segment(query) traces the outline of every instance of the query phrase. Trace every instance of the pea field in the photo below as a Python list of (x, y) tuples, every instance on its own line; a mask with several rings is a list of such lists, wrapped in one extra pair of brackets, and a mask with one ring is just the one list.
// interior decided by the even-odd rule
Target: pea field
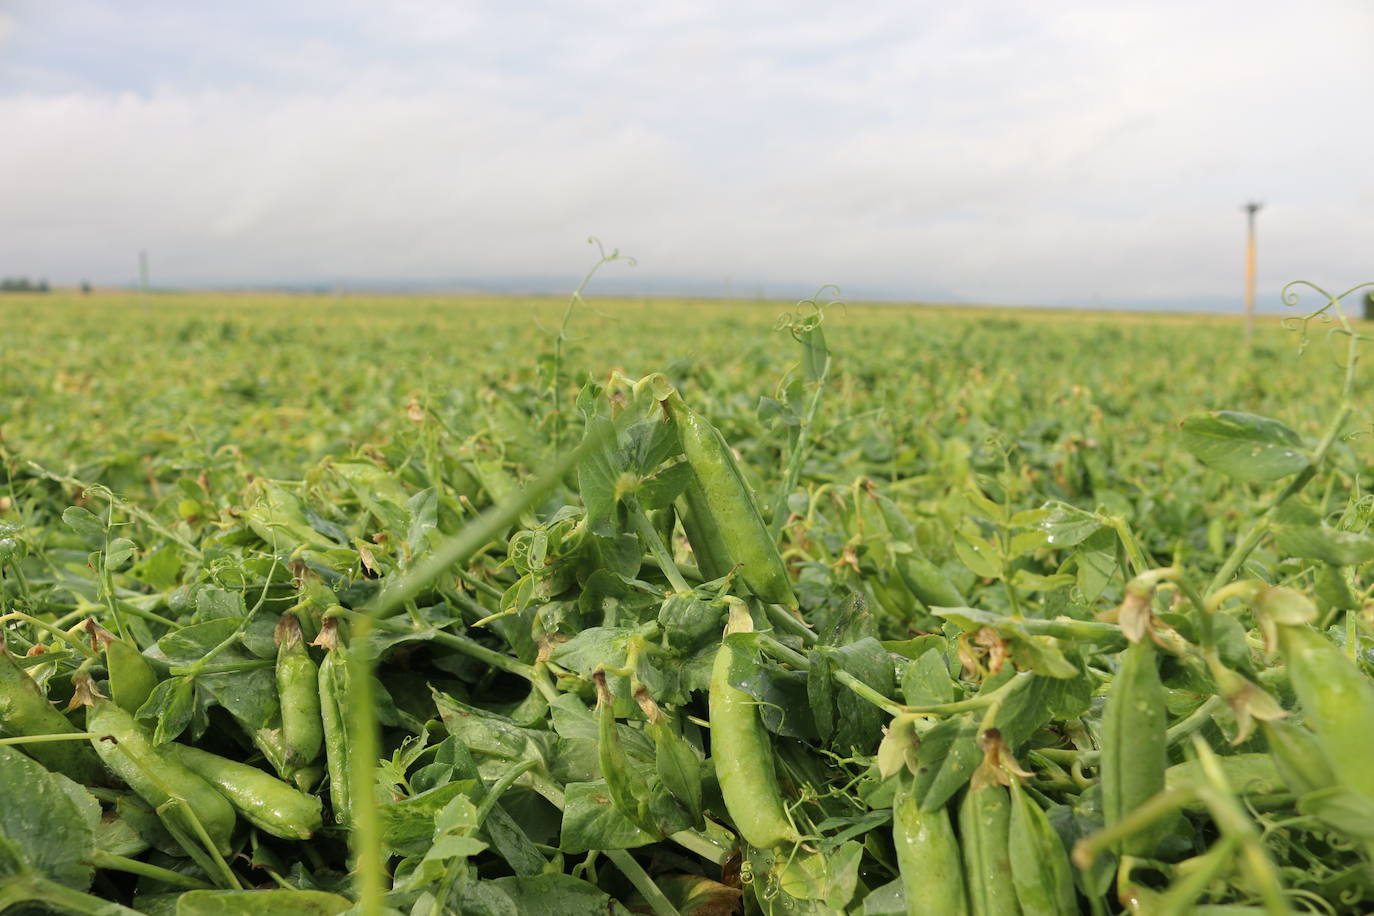
[(865, 305), (819, 296), (800, 303), (598, 297), (585, 298), (188, 293), (4, 295), (0, 311), (0, 913), (401, 915), (1015, 915), (1374, 913), (1374, 497), (1374, 415), (1357, 298), (1293, 285), (1284, 315), (1260, 315), (1251, 338), (1238, 317)]

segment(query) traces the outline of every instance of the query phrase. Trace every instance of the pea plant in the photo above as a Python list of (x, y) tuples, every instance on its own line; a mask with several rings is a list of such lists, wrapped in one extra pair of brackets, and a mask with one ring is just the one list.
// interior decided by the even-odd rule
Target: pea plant
[[(1321, 301), (1224, 367), (1212, 366), (1231, 330), (1196, 317), (1147, 328), (1131, 320), (861, 310), (818, 294), (780, 320), (700, 302), (646, 315), (590, 313), (578, 339), (567, 332), (586, 280), (565, 307), (548, 356), (528, 361), (542, 334), (492, 319), (490, 306), (457, 317), (410, 302), (405, 336), (376, 313), (346, 348), (263, 331), (276, 326), (190, 312), (169, 324), (168, 341), (243, 358), (213, 362), (216, 415), (190, 403), (120, 401), (120, 377), (83, 374), (69, 347), (25, 351), (51, 418), (105, 396), (119, 418), (104, 445), (28, 416), (0, 416), (0, 910), (94, 914), (626, 914), (1023, 914), (1344, 913), (1374, 910), (1374, 555), (1359, 356), (1368, 336), (1337, 296), (1305, 283), (1284, 289), (1285, 304)], [(445, 329), (482, 325), (491, 352), (462, 356), (427, 347)], [(158, 390), (163, 350), (150, 346), (140, 383)], [(1337, 381), (1324, 393), (1311, 357), (1330, 355)], [(140, 416), (156, 418), (157, 435), (124, 440)], [(385, 373), (365, 356), (396, 357)]]

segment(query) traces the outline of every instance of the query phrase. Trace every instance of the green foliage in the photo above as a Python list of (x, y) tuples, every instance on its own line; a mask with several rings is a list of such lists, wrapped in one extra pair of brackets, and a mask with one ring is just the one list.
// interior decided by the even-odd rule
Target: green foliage
[[(1014, 888), (1027, 911), (1120, 912), (1122, 899), (1174, 913), (1205, 905), (1362, 911), (1374, 905), (1367, 740), (1349, 698), (1368, 706), (1373, 642), (1367, 396), (1353, 363), (1360, 332), (1329, 299), (1298, 324), (1330, 317), (1339, 348), (1299, 353), (1281, 328), (1263, 329), (1248, 350), (1225, 319), (877, 308), (810, 300), (778, 321), (776, 306), (626, 301), (572, 312), (573, 303), (309, 298), (52, 295), (52, 310), (0, 302), (0, 322), (26, 331), (0, 339), (0, 610), (11, 673), (0, 699), (0, 745), (0, 907), (39, 905), (75, 912), (256, 912), (547, 913), (914, 913), (906, 890), (931, 886), (917, 850), (934, 824), (948, 900), (1007, 901)], [(248, 765), (226, 856), (151, 773), (127, 779), (151, 801), (103, 771), (70, 779), (45, 769), (42, 736), (90, 752), (78, 706), (138, 669), (137, 720), (153, 749), (174, 741)], [(272, 630), (286, 611), (299, 623), (330, 720), (324, 742), (284, 740), (281, 689), (288, 681)], [(329, 827), (271, 831), (288, 813), (251, 807), (301, 795)], [(707, 694), (725, 695), (750, 760), (728, 760)], [(120, 663), (91, 646), (87, 617), (120, 638)], [(739, 625), (716, 666), (728, 607)], [(688, 408), (701, 435), (683, 443)]]

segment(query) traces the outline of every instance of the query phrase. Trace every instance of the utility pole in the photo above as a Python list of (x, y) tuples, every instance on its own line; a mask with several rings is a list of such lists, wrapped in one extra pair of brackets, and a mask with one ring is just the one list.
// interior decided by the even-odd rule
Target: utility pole
[(149, 286), (149, 274), (148, 259), (146, 250), (139, 250), (139, 278), (140, 304), (147, 307), (147, 297)]
[(1244, 207), (1247, 217), (1247, 240), (1245, 282), (1246, 336), (1247, 343), (1253, 339), (1256, 265), (1256, 232), (1255, 227), (1256, 215), (1263, 205), (1261, 201), (1250, 201)]

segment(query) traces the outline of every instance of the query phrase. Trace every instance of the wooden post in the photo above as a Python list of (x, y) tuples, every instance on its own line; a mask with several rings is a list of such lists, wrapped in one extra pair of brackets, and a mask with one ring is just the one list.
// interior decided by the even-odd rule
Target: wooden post
[(139, 250), (139, 278), (140, 300), (141, 305), (147, 307), (147, 297), (149, 286), (149, 276), (148, 259), (146, 250)]
[(1254, 312), (1256, 265), (1256, 241), (1255, 220), (1256, 214), (1263, 204), (1259, 202), (1251, 201), (1244, 206), (1247, 216), (1247, 239), (1245, 285), (1245, 299), (1246, 321), (1245, 331), (1247, 343), (1252, 340), (1254, 331)]

